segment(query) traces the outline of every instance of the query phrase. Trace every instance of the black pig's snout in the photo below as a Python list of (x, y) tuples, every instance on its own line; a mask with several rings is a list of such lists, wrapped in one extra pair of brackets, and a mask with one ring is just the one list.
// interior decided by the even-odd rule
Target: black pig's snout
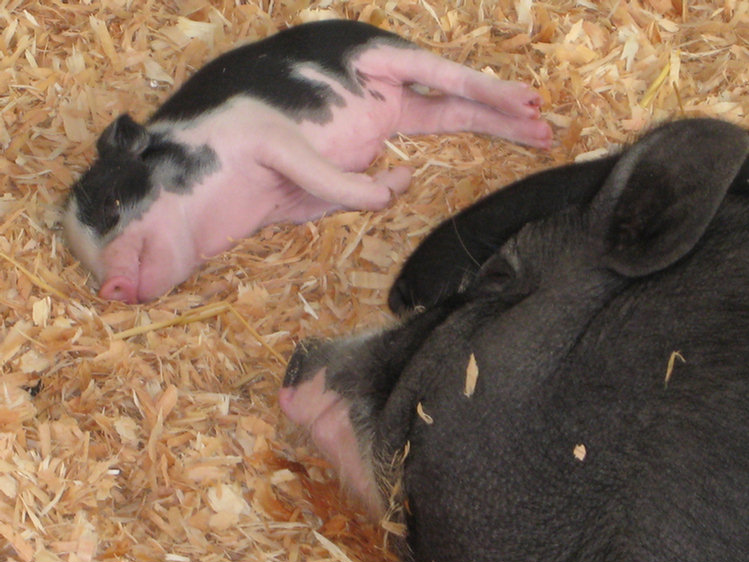
[(299, 346), (294, 351), (288, 363), (282, 385), (284, 387), (296, 386), (300, 381), (303, 364), (306, 354)]
[(282, 386), (287, 387), (296, 386), (311, 376), (320, 368), (324, 366), (324, 362), (321, 351), (323, 347), (323, 340), (313, 338), (304, 340), (297, 345), (289, 361), (283, 381)]

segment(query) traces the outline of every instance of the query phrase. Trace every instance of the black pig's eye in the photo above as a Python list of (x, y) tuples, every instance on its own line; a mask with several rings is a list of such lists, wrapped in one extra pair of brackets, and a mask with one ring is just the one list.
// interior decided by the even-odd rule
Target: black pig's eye
[(512, 283), (516, 277), (517, 273), (508, 260), (500, 256), (496, 256), (491, 259), (482, 267), (481, 274), (482, 284), (489, 286), (493, 289), (500, 291)]
[(507, 304), (514, 304), (526, 297), (533, 289), (533, 285), (529, 281), (514, 246), (508, 245), (484, 263), (473, 284), (474, 295), (491, 295), (498, 298)]

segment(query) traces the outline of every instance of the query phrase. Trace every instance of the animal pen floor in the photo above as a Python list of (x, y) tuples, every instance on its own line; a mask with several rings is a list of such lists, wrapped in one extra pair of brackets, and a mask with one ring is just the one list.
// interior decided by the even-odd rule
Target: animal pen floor
[[(276, 399), (286, 360), (298, 340), (311, 335), (335, 336), (392, 322), (385, 303), (387, 288), (405, 257), (442, 218), (509, 182), (534, 171), (605, 152), (628, 141), (655, 122), (684, 115), (721, 117), (749, 127), (749, 3), (736, 0), (693, 2), (665, 0), (533, 2), (529, 0), (406, 0), (240, 1), (52, 0), (0, 0), (0, 499), (0, 559), (12, 561), (328, 561), (390, 559), (381, 549), (385, 533), (344, 500), (327, 464), (281, 416)], [(125, 110), (142, 120), (201, 64), (238, 43), (262, 38), (290, 24), (326, 17), (358, 18), (397, 32), (446, 57), (505, 78), (530, 82), (543, 93), (545, 117), (554, 125), (556, 145), (548, 152), (467, 134), (394, 139), (373, 168), (405, 162), (417, 169), (412, 187), (384, 212), (342, 212), (305, 225), (272, 225), (215, 258), (181, 286), (151, 304), (131, 306), (99, 300), (89, 277), (65, 249), (56, 222), (69, 185), (94, 157), (94, 140), (111, 119)]]

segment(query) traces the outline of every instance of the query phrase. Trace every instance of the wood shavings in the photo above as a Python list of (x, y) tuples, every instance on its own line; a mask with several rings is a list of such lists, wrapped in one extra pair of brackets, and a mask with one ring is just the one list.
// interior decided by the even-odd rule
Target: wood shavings
[(380, 525), (383, 530), (387, 533), (404, 539), (407, 535), (407, 527), (405, 524), (392, 521), (382, 521)]
[(403, 161), (409, 161), (409, 156), (399, 148), (390, 140), (386, 140), (384, 144), (391, 151), (396, 155)]
[(350, 558), (336, 545), (331, 541), (315, 530), (313, 533), (315, 537), (326, 550), (332, 555), (334, 559), (339, 560), (342, 562), (352, 562)]
[(390, 275), (375, 272), (359, 271), (352, 271), (350, 274), (351, 284), (355, 287), (367, 289), (371, 289), (380, 290), (384, 292), (387, 291), (392, 283), (393, 279)]
[(359, 257), (364, 260), (368, 261), (381, 268), (387, 268), (393, 263), (393, 249), (388, 242), (377, 237), (366, 235), (361, 238), (361, 249)]
[(465, 376), (464, 394), (466, 397), (470, 397), (474, 394), (479, 374), (478, 366), (474, 354), (471, 352), (467, 366)]
[[(365, 562), (394, 559), (380, 547), (387, 533), (377, 524), (367, 524), (344, 499), (324, 460), (294, 439), (277, 405), (277, 392), (294, 343), (311, 336), (333, 337), (393, 321), (385, 305), (388, 287), (406, 256), (437, 223), (489, 192), (530, 173), (586, 155), (597, 156), (630, 140), (656, 122), (678, 116), (719, 116), (749, 128), (749, 55), (741, 39), (749, 34), (747, 2), (627, 2), (563, 1), (553, 5), (521, 0), (464, 0), (459, 7), (430, 0), (325, 0), (321, 2), (211, 2), (205, 0), (165, 3), (113, 0), (74, 3), (15, 0), (0, 5), (0, 411), (0, 559), (48, 562), (63, 560), (170, 560), (341, 561), (313, 533), (320, 533), (350, 559)], [(116, 115), (126, 111), (142, 121), (202, 64), (223, 51), (308, 19), (334, 16), (365, 20), (396, 32), (448, 58), (504, 79), (527, 81), (540, 90), (558, 142), (550, 151), (536, 151), (479, 135), (400, 136), (390, 140), (371, 173), (405, 163), (415, 169), (413, 185), (382, 212), (340, 212), (304, 225), (272, 225), (211, 261), (168, 296), (138, 307), (100, 301), (90, 277), (71, 257), (52, 223), (70, 185), (94, 158), (96, 138)], [(652, 92), (645, 107), (640, 104), (668, 63), (667, 76)], [(400, 520), (389, 531), (403, 533)]]
[(14, 259), (2, 252), (0, 252), (0, 258), (1, 258), (9, 262), (28, 277), (34, 284), (48, 292), (53, 294), (62, 299), (66, 298), (65, 294), (51, 286), (50, 284), (31, 272)]
[(32, 308), (32, 319), (35, 325), (40, 326), (46, 326), (47, 322), (48, 322), (51, 309), (51, 302), (48, 296), (33, 303)]
[(92, 29), (102, 51), (109, 59), (116, 69), (119, 69), (121, 65), (119, 57), (114, 46), (114, 42), (108, 30), (105, 22), (91, 14), (89, 21), (91, 29)]
[(382, 488), (387, 499), (386, 510), (379, 523), (380, 527), (385, 533), (385, 546), (391, 535), (399, 540), (407, 536), (407, 529), (404, 523), (408, 508), (408, 502), (403, 485), (403, 466), (410, 452), (411, 443), (407, 440), (402, 449), (395, 452), (387, 468), (387, 474), (383, 476)]
[(515, 8), (517, 15), (517, 19), (518, 23), (527, 26), (528, 32), (530, 33), (533, 27), (532, 0), (515, 0)]

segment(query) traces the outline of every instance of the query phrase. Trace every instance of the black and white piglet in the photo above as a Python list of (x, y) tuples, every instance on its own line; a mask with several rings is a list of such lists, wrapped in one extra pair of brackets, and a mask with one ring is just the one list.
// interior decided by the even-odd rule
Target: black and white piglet
[[(73, 187), (64, 212), (63, 226), (71, 251), (98, 278), (101, 297), (131, 302), (151, 300), (182, 281), (206, 258), (231, 247), (235, 241), (274, 221), (302, 222), (336, 209), (379, 209), (388, 204), (392, 194), (404, 191), (410, 182), (411, 171), (403, 166), (371, 176), (363, 173), (382, 149), (383, 141), (398, 131), (406, 134), (471, 131), (499, 136), (534, 146), (549, 147), (551, 130), (539, 116), (540, 97), (525, 84), (500, 80), (436, 56), (391, 33), (363, 23), (339, 20), (300, 25), (224, 54), (198, 71), (141, 126), (123, 114), (103, 132), (97, 144), (99, 158)], [(444, 95), (423, 95), (410, 88), (414, 83), (440, 90)]]
[[(422, 562), (529, 562), (744, 562), (749, 549), (749, 133), (721, 121), (695, 119), (660, 126), (620, 154), (535, 175), (480, 202), (427, 240), (413, 258), (425, 268), (406, 266), (390, 302), (427, 305), (392, 330), (348, 340), (303, 342), (291, 358), (279, 400), (290, 419), (309, 428), (314, 441), (338, 468), (344, 480), (378, 517), (396, 508), (407, 525), (406, 557)], [(481, 263), (467, 273), (461, 265), (469, 255)], [(428, 267), (433, 254), (449, 263), (435, 270)], [(473, 226), (474, 236), (457, 242)], [(390, 492), (403, 504), (390, 505)]]

